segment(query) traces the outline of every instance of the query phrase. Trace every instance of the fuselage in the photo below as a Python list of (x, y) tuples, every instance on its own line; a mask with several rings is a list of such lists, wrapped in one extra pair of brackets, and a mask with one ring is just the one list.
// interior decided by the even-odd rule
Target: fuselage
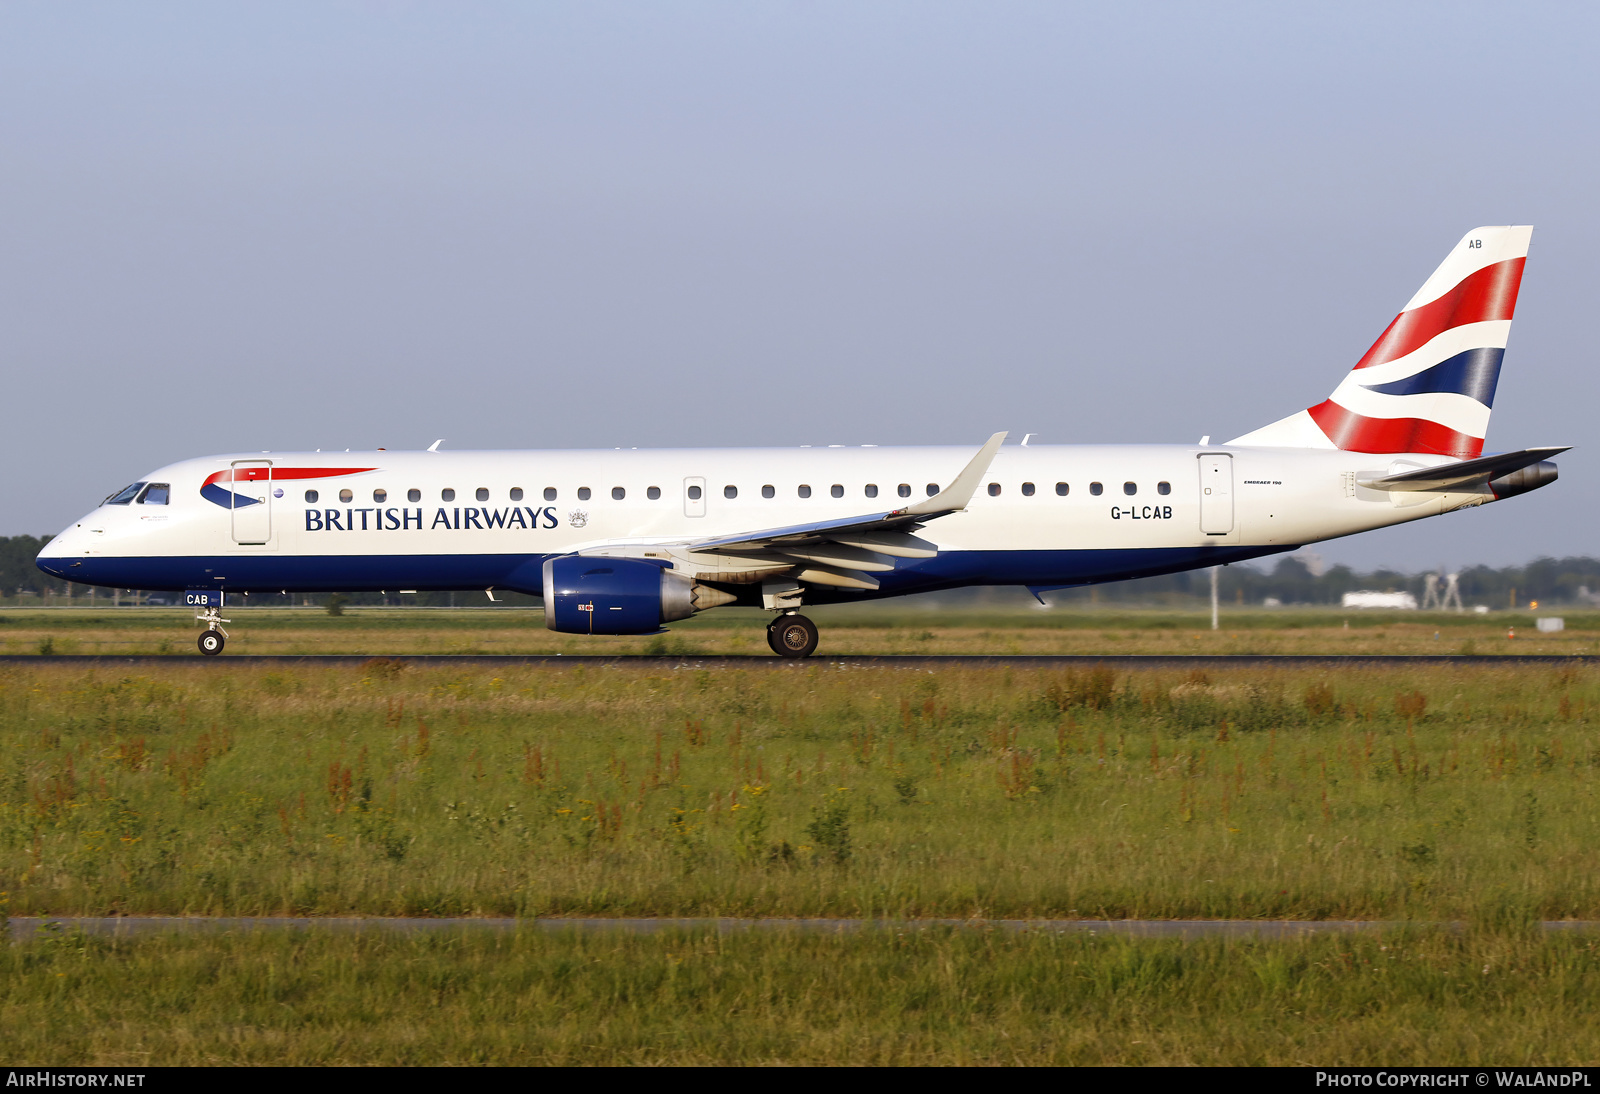
[[(276, 592), (506, 589), (539, 594), (544, 560), (609, 545), (672, 544), (893, 510), (947, 487), (973, 454), (962, 447), (829, 447), (788, 449), (267, 453), (212, 456), (171, 464), (141, 477), (142, 488), (120, 503), (104, 502), (52, 540), (38, 558), (41, 569), (72, 582), (110, 587)], [(1448, 457), (1289, 448), (1153, 445), (1091, 446), (1016, 445), (1000, 448), (966, 510), (930, 522), (917, 534), (938, 547), (935, 558), (899, 558), (874, 590), (813, 588), (806, 601), (849, 600), (979, 584), (1065, 587), (1216, 565), (1492, 501), (1492, 491), (1394, 493), (1362, 487), (1359, 480), (1450, 462)]]

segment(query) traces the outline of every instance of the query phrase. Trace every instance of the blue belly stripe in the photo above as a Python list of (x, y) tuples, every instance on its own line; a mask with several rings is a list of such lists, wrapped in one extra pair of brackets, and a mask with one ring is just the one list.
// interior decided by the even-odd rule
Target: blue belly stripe
[[(411, 589), (430, 591), (500, 589), (540, 595), (544, 554), (467, 554), (331, 556), (282, 556), (263, 553), (217, 556), (41, 558), (38, 566), (53, 576), (79, 584), (150, 590), (221, 588), (231, 592), (348, 592)], [(882, 586), (875, 592), (849, 592), (812, 586), (807, 591), (807, 603), (852, 602), (977, 585), (1020, 585), (1049, 590), (1192, 570), (1299, 549), (1295, 544), (1264, 546), (1214, 546), (1089, 550), (944, 552), (932, 559), (907, 561), (894, 571), (878, 575)]]

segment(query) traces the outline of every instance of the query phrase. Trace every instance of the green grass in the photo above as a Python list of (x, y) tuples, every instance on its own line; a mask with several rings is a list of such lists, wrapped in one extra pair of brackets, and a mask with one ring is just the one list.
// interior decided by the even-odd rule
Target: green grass
[(1600, 936), (1538, 932), (1537, 919), (1600, 918), (1600, 668), (1481, 666), (1120, 672), (961, 668), (418, 667), (383, 658), (356, 666), (261, 669), (220, 659), (133, 669), (18, 662), (0, 667), (0, 910), (18, 914), (1035, 917), (1375, 918), (1399, 922), (1381, 932), (1275, 941), (1145, 939), (910, 926), (840, 935), (788, 931), (627, 933), (337, 930), (94, 938), (66, 930), (0, 949), (0, 1019), (12, 1063), (121, 1066), (220, 1063), (659, 1063), (1580, 1064), (1599, 1059)]
[(12, 1064), (130, 1066), (229, 1064), (689, 1064), (698, 1063), (1320, 1065), (1593, 1065), (1600, 1055), (1594, 1000), (1600, 995), (1600, 954), (1592, 937), (1419, 930), (1279, 942), (1146, 940), (957, 929), (906, 929), (833, 936), (787, 932), (666, 931), (659, 935), (446, 932), (427, 936), (280, 931), (115, 941), (72, 934), (0, 949), (0, 1018)]
[(0, 882), (14, 914), (741, 915), (1375, 918), (1423, 921), (1600, 918), (1600, 730), (1600, 669), (1373, 668), (1327, 680), (1316, 670), (1102, 673), (993, 668), (915, 669), (667, 670), (648, 668), (418, 668), (380, 659), (365, 666), (264, 670), (223, 662), (179, 662), (153, 671), (16, 665), (0, 669)]
[[(997, 607), (942, 610), (935, 602), (914, 600), (807, 608), (822, 630), (819, 655), (882, 654), (1594, 654), (1600, 651), (1600, 612), (1559, 611), (1568, 626), (1560, 633), (1538, 634), (1534, 614), (1503, 612), (1482, 616), (1469, 613), (1357, 612), (1334, 609), (1225, 609), (1220, 630), (1212, 632), (1206, 610)], [(230, 607), (228, 651), (234, 654), (431, 654), (770, 655), (764, 639), (765, 614), (751, 609), (721, 609), (673, 625), (666, 636), (599, 637), (550, 633), (539, 610), (506, 607), (469, 609), (352, 608), (337, 618), (316, 610)], [(192, 611), (165, 608), (107, 609), (0, 609), (0, 654), (153, 654), (194, 657), (197, 633)]]

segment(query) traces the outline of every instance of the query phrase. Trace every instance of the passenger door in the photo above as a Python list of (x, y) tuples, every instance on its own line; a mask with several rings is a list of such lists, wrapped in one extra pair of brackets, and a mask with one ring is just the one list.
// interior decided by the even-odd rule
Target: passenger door
[(232, 462), (232, 480), (230, 485), (233, 539), (240, 545), (264, 545), (270, 541), (272, 534), (272, 462), (268, 460), (241, 460)]
[(1198, 459), (1200, 483), (1200, 530), (1207, 535), (1226, 535), (1234, 530), (1232, 455), (1215, 453), (1201, 453)]

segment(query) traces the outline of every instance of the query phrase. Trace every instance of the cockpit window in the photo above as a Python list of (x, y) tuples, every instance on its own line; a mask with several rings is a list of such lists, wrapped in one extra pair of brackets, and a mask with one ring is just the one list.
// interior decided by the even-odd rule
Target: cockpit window
[(169, 501), (170, 489), (170, 484), (162, 483), (150, 483), (138, 498), (139, 504), (154, 505), (167, 505)]
[(125, 505), (130, 504), (142, 488), (146, 486), (147, 482), (137, 482), (130, 485), (119, 492), (107, 498), (102, 504), (111, 505)]

